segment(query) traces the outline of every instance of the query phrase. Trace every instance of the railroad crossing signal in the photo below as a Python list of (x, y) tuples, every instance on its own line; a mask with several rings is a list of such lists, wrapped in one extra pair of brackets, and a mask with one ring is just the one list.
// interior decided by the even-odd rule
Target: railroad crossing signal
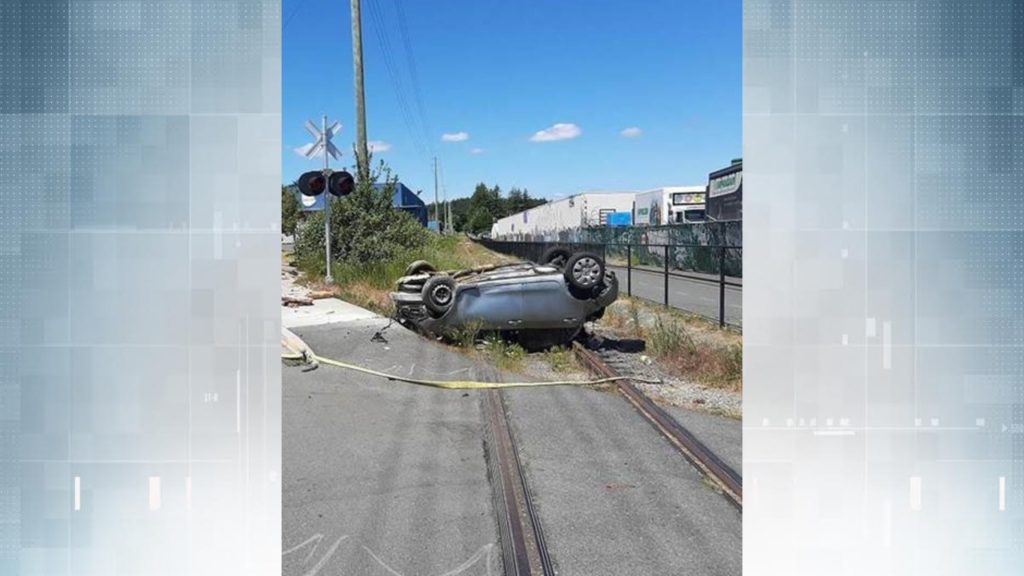
[(297, 184), (300, 191), (304, 196), (313, 197), (320, 196), (325, 190), (337, 197), (348, 196), (354, 189), (355, 185), (353, 175), (346, 171), (333, 171), (328, 169), (321, 171), (312, 171), (301, 174)]
[(315, 138), (314, 142), (296, 149), (296, 152), (308, 158), (323, 157), (324, 163), (322, 170), (303, 173), (298, 180), (298, 187), (303, 196), (315, 198), (326, 190), (331, 193), (324, 195), (324, 229), (326, 260), (326, 272), (325, 281), (329, 283), (333, 281), (331, 274), (331, 222), (330, 195), (341, 197), (351, 193), (354, 188), (354, 181), (351, 174), (343, 170), (334, 172), (329, 167), (330, 158), (340, 161), (341, 153), (330, 140), (341, 131), (341, 122), (335, 122), (329, 126), (327, 116), (323, 116), (321, 128), (317, 128), (311, 121), (307, 120), (303, 127)]
[(305, 129), (314, 137), (315, 141), (299, 148), (295, 149), (296, 152), (310, 159), (324, 155), (325, 151), (329, 156), (335, 160), (340, 160), (341, 153), (331, 141), (333, 137), (339, 133), (341, 129), (341, 122), (334, 122), (331, 126), (322, 129), (317, 127), (311, 121), (307, 120), (304, 125)]
[[(351, 174), (346, 171), (332, 171), (327, 166), (327, 158), (325, 157), (325, 165), (323, 170), (303, 173), (298, 180), (298, 186), (301, 193), (306, 196), (318, 196), (326, 190), (335, 196), (342, 197), (351, 193), (354, 188), (354, 180)], [(316, 139), (311, 143), (296, 149), (298, 153), (308, 158), (320, 157), (325, 155), (340, 161), (341, 153), (332, 142), (332, 138), (341, 131), (341, 123), (335, 122), (327, 128), (325, 116), (323, 123), (324, 129), (317, 128), (312, 122), (307, 120), (303, 127)]]
[(297, 185), (301, 193), (305, 196), (315, 197), (323, 193), (327, 186), (327, 179), (322, 171), (312, 171), (304, 173), (299, 177)]
[(343, 170), (334, 172), (329, 175), (327, 188), (330, 193), (336, 196), (341, 197), (348, 195), (354, 190), (355, 184), (353, 176), (346, 171)]

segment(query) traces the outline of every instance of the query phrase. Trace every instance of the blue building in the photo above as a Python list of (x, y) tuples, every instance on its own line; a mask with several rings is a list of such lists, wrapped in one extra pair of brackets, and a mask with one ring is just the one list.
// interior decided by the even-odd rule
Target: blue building
[[(426, 205), (418, 195), (399, 181), (395, 186), (392, 198), (392, 206), (410, 213), (421, 225), (426, 226), (428, 221)], [(319, 211), (324, 209), (324, 193), (314, 198), (303, 197), (295, 185), (288, 188), (293, 191), (303, 211)], [(384, 188), (385, 184), (379, 183), (374, 187), (379, 190)]]
[[(414, 192), (406, 186), (400, 182), (396, 182), (392, 198), (392, 207), (409, 212), (422, 226), (427, 226), (428, 219), (426, 206), (422, 199)], [(381, 190), (386, 184), (379, 183), (374, 185), (377, 190)]]

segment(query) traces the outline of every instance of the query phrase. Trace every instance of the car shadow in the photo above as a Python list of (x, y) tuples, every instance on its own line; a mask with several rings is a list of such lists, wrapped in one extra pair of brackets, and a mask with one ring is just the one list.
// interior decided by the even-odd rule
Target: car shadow
[(646, 348), (646, 344), (645, 340), (638, 338), (620, 338), (587, 333), (581, 333), (579, 337), (580, 343), (586, 348), (593, 351), (612, 350), (624, 353), (639, 353), (644, 352)]

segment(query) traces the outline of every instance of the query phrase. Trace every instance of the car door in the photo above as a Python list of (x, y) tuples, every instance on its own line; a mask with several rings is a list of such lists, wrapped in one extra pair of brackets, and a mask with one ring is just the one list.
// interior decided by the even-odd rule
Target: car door
[(475, 283), (465, 286), (460, 290), (457, 301), (457, 311), (460, 322), (465, 325), (473, 325), (479, 329), (492, 330), (500, 330), (515, 329), (522, 323), (523, 315), (521, 291), (522, 282), (516, 278)]
[(520, 292), (522, 303), (522, 318), (521, 329), (556, 329), (582, 325), (582, 306), (570, 295), (560, 274), (544, 274), (531, 277), (523, 280)]

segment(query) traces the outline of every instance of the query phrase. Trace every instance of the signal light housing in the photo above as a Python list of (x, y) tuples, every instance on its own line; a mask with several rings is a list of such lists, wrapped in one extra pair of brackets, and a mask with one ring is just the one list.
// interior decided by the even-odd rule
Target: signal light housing
[(302, 174), (299, 178), (297, 184), (300, 191), (303, 195), (310, 196), (317, 196), (323, 193), (327, 187), (327, 178), (319, 171), (311, 171)]
[(354, 179), (352, 175), (346, 171), (342, 170), (331, 173), (328, 183), (328, 191), (332, 194), (338, 197), (343, 197), (353, 192), (355, 185)]

